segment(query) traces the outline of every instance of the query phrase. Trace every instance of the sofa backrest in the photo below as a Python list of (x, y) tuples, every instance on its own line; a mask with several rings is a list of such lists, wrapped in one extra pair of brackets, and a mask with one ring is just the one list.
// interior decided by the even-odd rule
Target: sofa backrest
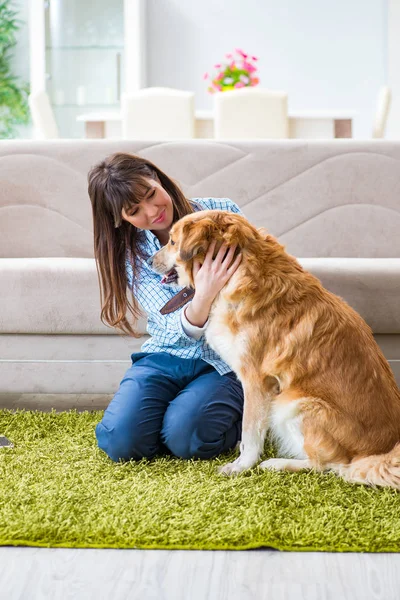
[(206, 140), (195, 140), (187, 142), (146, 142), (119, 140), (65, 140), (43, 141), (0, 141), (0, 257), (93, 257), (93, 240), (91, 207), (87, 191), (87, 174), (90, 168), (105, 157), (117, 151), (128, 152), (148, 158), (179, 183), (187, 197), (229, 197), (239, 205), (248, 219), (255, 225), (264, 227), (279, 239), (290, 253), (298, 257), (400, 257), (400, 142), (343, 140), (319, 141), (298, 140), (229, 142)]

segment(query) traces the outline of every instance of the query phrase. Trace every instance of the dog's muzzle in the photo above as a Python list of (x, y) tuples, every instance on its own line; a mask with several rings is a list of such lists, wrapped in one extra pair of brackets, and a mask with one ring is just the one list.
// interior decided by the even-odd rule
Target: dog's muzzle
[(176, 265), (175, 264), (167, 270), (167, 266), (164, 255), (164, 248), (155, 253), (149, 261), (151, 268), (164, 277), (162, 277), (161, 281), (162, 284), (167, 284), (176, 283), (178, 279), (178, 275), (176, 269)]
[(176, 283), (178, 279), (178, 274), (175, 268), (174, 268), (165, 274), (161, 280), (161, 284), (165, 284)]

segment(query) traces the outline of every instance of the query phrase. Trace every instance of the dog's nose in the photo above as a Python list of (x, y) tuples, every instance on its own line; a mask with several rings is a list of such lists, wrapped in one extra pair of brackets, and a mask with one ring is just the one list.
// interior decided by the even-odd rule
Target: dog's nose
[(152, 256), (148, 258), (147, 261), (148, 265), (151, 267), (153, 266), (154, 256)]

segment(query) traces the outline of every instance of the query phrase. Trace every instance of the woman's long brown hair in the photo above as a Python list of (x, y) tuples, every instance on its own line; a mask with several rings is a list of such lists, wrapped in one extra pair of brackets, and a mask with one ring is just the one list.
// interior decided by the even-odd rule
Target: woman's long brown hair
[[(126, 221), (122, 219), (122, 209), (128, 210), (132, 205), (140, 203), (149, 188), (147, 180), (152, 179), (158, 181), (170, 196), (173, 204), (173, 222), (193, 212), (193, 208), (180, 189), (169, 177), (151, 162), (138, 156), (126, 153), (116, 153), (106, 158), (91, 169), (88, 175), (88, 191), (92, 206), (94, 238), (94, 253), (99, 281), (101, 306), (101, 321), (105, 324), (120, 329), (123, 333), (137, 337), (141, 336), (133, 329), (141, 313), (133, 290), (139, 267), (136, 257), (143, 256), (139, 244), (141, 231)], [(133, 276), (130, 299), (127, 294), (128, 284), (126, 266), (127, 259), (131, 263)], [(132, 325), (127, 318), (128, 310), (134, 319)]]

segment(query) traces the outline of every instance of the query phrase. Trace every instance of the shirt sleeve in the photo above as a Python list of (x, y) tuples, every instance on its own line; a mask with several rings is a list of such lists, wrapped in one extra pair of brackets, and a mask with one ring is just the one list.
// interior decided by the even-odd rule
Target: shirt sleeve
[(197, 340), (201, 338), (204, 333), (210, 319), (207, 319), (206, 323), (201, 327), (196, 326), (189, 322), (186, 316), (186, 312), (185, 311), (187, 307), (190, 303), (184, 306), (181, 315), (182, 326), (185, 332), (188, 336), (192, 337)]
[(224, 210), (228, 211), (245, 216), (239, 206), (229, 198), (212, 198), (203, 200), (205, 207), (212, 209)]

